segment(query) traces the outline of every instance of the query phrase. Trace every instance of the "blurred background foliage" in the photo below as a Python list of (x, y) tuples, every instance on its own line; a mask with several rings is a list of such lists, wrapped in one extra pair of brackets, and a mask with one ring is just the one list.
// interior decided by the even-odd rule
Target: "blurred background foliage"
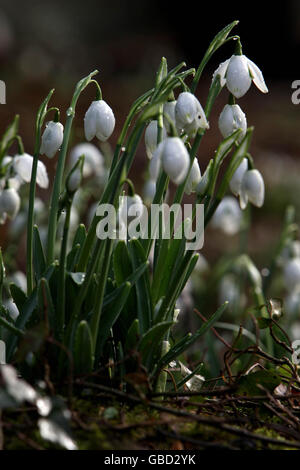
[[(115, 111), (117, 125), (110, 142), (113, 147), (132, 101), (152, 85), (161, 56), (167, 57), (170, 68), (184, 59), (189, 67), (198, 65), (210, 41), (217, 32), (234, 19), (241, 20), (236, 33), (241, 35), (244, 53), (262, 68), (270, 93), (262, 96), (254, 86), (239, 102), (248, 119), (248, 125), (255, 125), (255, 131), (251, 149), (257, 167), (264, 175), (266, 186), (266, 200), (263, 208), (252, 210), (253, 221), (248, 242), (249, 252), (261, 270), (267, 265), (279, 235), (284, 212), (288, 203), (296, 206), (298, 222), (300, 213), (300, 189), (299, 185), (300, 167), (300, 107), (291, 103), (291, 82), (300, 78), (298, 63), (300, 48), (300, 1), (288, 0), (277, 5), (270, 2), (253, 1), (247, 5), (237, 2), (190, 2), (180, 5), (170, 1), (74, 0), (53, 0), (49, 2), (34, 0), (18, 1), (2, 0), (0, 6), (0, 79), (5, 81), (7, 89), (7, 105), (0, 105), (0, 131), (3, 132), (16, 113), (20, 114), (20, 131), (28, 154), (33, 152), (35, 114), (41, 101), (53, 86), (56, 90), (52, 105), (59, 105), (64, 116), (75, 82), (97, 67), (104, 98)], [(223, 232), (210, 228), (206, 231), (205, 244), (202, 252), (212, 266), (223, 253), (231, 253), (239, 248), (238, 236), (226, 236)], [(198, 156), (202, 172), (221, 138), (217, 125), (217, 119), (228, 97), (225, 89), (218, 99), (210, 120), (210, 131), (206, 133)], [(228, 44), (217, 53), (206, 69), (196, 94), (201, 103), (205, 102), (212, 74), (218, 64), (232, 55), (232, 44)], [(83, 116), (94, 94), (92, 86), (79, 101), (73, 143), (83, 140)], [(144, 145), (142, 141), (132, 175), (138, 191), (142, 188), (147, 161)], [(19, 269), (24, 269), (24, 246), (21, 240), (17, 257)], [(7, 241), (7, 226), (0, 226), (0, 240), (5, 252)], [(55, 161), (46, 161), (51, 179), (55, 170)], [(38, 190), (38, 195), (47, 203), (48, 192)]]

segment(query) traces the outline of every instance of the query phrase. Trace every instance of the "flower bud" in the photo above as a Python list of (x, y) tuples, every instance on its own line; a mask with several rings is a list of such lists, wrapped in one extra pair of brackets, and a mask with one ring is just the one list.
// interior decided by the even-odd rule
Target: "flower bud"
[(213, 159), (211, 159), (204, 173), (204, 174), (196, 187), (196, 191), (197, 195), (201, 196), (204, 195), (208, 188), (208, 187), (210, 180), (211, 174), (213, 167), (214, 162)]
[(249, 200), (251, 203), (257, 207), (261, 207), (263, 205), (264, 201), (265, 192), (264, 181), (261, 174), (258, 170), (254, 169), (246, 171), (243, 177), (241, 185), (240, 194), (239, 192), (240, 198), (240, 205), (242, 209), (245, 209)]
[(98, 174), (102, 174), (104, 170), (103, 166), (104, 164), (104, 158), (102, 154), (98, 148), (94, 145), (90, 143), (82, 143), (77, 145), (71, 150), (70, 155), (70, 161), (72, 166), (74, 166), (78, 159), (84, 154), (83, 177), (87, 177), (92, 175), (94, 173)]
[(168, 137), (163, 143), (161, 150), (161, 159), (164, 170), (171, 180), (177, 185), (183, 182), (187, 174), (189, 167), (190, 163), (190, 159), (189, 154), (184, 144), (180, 138), (176, 137)]
[(20, 206), (21, 202), (20, 197), (16, 190), (12, 188), (8, 188), (3, 190), (0, 195), (0, 214), (7, 214), (7, 216), (11, 219), (15, 218), (20, 208)]
[[(27, 183), (31, 181), (31, 177), (33, 161), (33, 157), (26, 153), (15, 156), (13, 162), (13, 167), (15, 172), (23, 181)], [(39, 160), (37, 167), (37, 172), (36, 181), (39, 186), (44, 189), (48, 187), (49, 183), (47, 171), (44, 163)]]
[(114, 114), (112, 110), (107, 103), (103, 100), (97, 100), (92, 102), (90, 106), (85, 115), (84, 122), (84, 127), (86, 139), (89, 141), (93, 139), (96, 135), (100, 141), (106, 141), (111, 135), (114, 129), (115, 125), (115, 119)]
[(238, 129), (242, 129), (242, 132), (238, 140), (240, 142), (245, 135), (247, 130), (247, 122), (246, 117), (238, 104), (231, 105), (227, 104), (224, 108), (220, 115), (218, 125), (219, 123), (219, 129), (223, 137), (226, 138)]
[(82, 176), (84, 160), (84, 156), (81, 156), (69, 174), (66, 181), (66, 186), (68, 193), (73, 194), (79, 189), (82, 180)]
[(248, 159), (244, 158), (239, 166), (233, 175), (233, 176), (230, 182), (230, 188), (233, 193), (237, 196), (240, 193), (242, 181), (246, 171), (248, 170)]
[(205, 129), (209, 128), (209, 126), (203, 109), (200, 103), (196, 97), (192, 93), (188, 92), (182, 92), (178, 97), (176, 104), (175, 109), (176, 126), (178, 130), (182, 130), (190, 136), (194, 136), (198, 129)]
[(46, 154), (46, 157), (53, 158), (56, 153), (60, 148), (63, 141), (63, 134), (64, 126), (59, 122), (49, 121), (47, 124), (42, 136), (42, 140), (40, 152), (42, 154)]
[(195, 158), (192, 165), (188, 178), (186, 182), (185, 191), (188, 195), (195, 191), (196, 187), (200, 181), (201, 179), (201, 173), (199, 165), (197, 158)]
[[(157, 120), (152, 120), (148, 125), (145, 132), (145, 141), (147, 157), (151, 159), (157, 147), (158, 124)], [(166, 132), (165, 128), (163, 128), (163, 132), (162, 139), (163, 141), (166, 137)]]

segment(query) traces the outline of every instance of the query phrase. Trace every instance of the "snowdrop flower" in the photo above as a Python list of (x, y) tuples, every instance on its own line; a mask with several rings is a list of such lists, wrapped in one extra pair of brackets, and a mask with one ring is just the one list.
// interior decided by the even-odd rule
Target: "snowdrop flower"
[(243, 177), (239, 194), (240, 198), (240, 205), (242, 209), (246, 208), (248, 201), (257, 207), (262, 207), (264, 202), (265, 190), (263, 177), (259, 171), (255, 169), (246, 171)]
[(173, 182), (177, 185), (183, 182), (189, 170), (190, 160), (189, 154), (182, 140), (178, 137), (169, 137), (160, 143), (155, 152), (151, 161), (149, 169), (150, 173), (152, 179), (156, 180), (160, 169), (160, 165), (162, 164), (164, 170), (171, 180)]
[(9, 189), (4, 189), (0, 194), (0, 214), (6, 214), (10, 219), (14, 219), (17, 214), (19, 211), (21, 203), (20, 197), (16, 190), (12, 188), (7, 188)]
[(239, 166), (233, 175), (233, 176), (230, 182), (230, 188), (233, 193), (237, 196), (239, 195), (241, 188), (242, 181), (245, 174), (248, 169), (248, 159), (244, 158)]
[(199, 129), (208, 129), (209, 127), (204, 111), (200, 103), (196, 97), (192, 93), (188, 92), (182, 92), (178, 97), (175, 107), (176, 126), (178, 130), (182, 130), (190, 136), (194, 136)]
[(82, 180), (82, 176), (84, 160), (84, 156), (82, 156), (76, 163), (67, 177), (66, 182), (66, 187), (68, 192), (72, 195), (79, 189)]
[(237, 201), (234, 197), (230, 196), (225, 196), (220, 203), (212, 219), (212, 223), (213, 227), (220, 229), (227, 235), (233, 235), (237, 233), (240, 229), (242, 220), (242, 212)]
[[(145, 137), (146, 153), (148, 158), (151, 159), (157, 147), (157, 137), (158, 131), (157, 127), (158, 123), (157, 120), (152, 120), (148, 125), (145, 132)], [(163, 141), (166, 137), (166, 130), (163, 126), (163, 132), (162, 139)]]
[(201, 173), (199, 165), (197, 158), (195, 158), (192, 165), (186, 184), (185, 189), (186, 194), (190, 194), (195, 191), (196, 188), (201, 179)]
[(175, 126), (176, 117), (175, 119), (175, 114), (176, 100), (173, 101), (169, 101), (164, 104), (163, 109), (163, 114), (169, 116), (167, 117), (169, 118), (164, 117), (164, 127), (166, 128), (167, 132), (170, 132), (170, 126), (171, 128), (168, 118), (174, 123)]
[(300, 260), (299, 258), (296, 258), (292, 259), (285, 265), (283, 275), (285, 285), (287, 289), (291, 292), (296, 290), (296, 289), (300, 290)]
[(245, 135), (247, 130), (247, 122), (246, 117), (238, 104), (231, 105), (227, 104), (224, 108), (220, 115), (218, 123), (220, 132), (225, 139), (238, 129), (242, 129), (242, 132), (238, 140), (240, 142)]
[(80, 156), (84, 155), (83, 176), (88, 177), (93, 173), (102, 174), (104, 170), (104, 158), (102, 154), (98, 148), (94, 145), (90, 143), (82, 143), (75, 146), (71, 151), (70, 156), (70, 161), (73, 168)]
[(92, 102), (90, 106), (85, 115), (84, 122), (85, 137), (88, 141), (92, 140), (96, 136), (102, 142), (106, 141), (111, 135), (114, 129), (115, 125), (115, 119), (114, 114), (112, 110), (108, 104), (103, 100), (97, 100)]
[(298, 240), (292, 240), (286, 245), (284, 247), (281, 252), (276, 261), (277, 265), (282, 267), (286, 265), (287, 262), (291, 259), (296, 258), (300, 258), (300, 241)]
[(220, 65), (214, 73), (213, 80), (214, 80), (218, 74), (220, 78), (220, 83), (222, 87), (226, 84), (229, 91), (237, 98), (244, 96), (250, 87), (252, 82), (253, 81), (257, 88), (263, 93), (267, 93), (268, 89), (266, 85), (261, 71), (255, 63), (254, 63), (244, 55), (233, 55), (231, 58), (220, 64)]
[[(32, 167), (33, 161), (33, 157), (26, 153), (15, 156), (13, 162), (13, 167), (16, 174), (26, 183), (30, 182), (31, 178)], [(36, 179), (37, 183), (40, 187), (44, 189), (48, 187), (49, 183), (47, 171), (44, 163), (39, 160), (37, 167), (37, 175)]]
[(64, 126), (59, 122), (49, 121), (47, 124), (42, 136), (42, 141), (41, 146), (40, 153), (45, 155), (52, 159), (61, 146), (63, 141), (63, 134)]
[(143, 194), (144, 200), (146, 204), (151, 204), (155, 195), (156, 191), (156, 181), (151, 179), (149, 179), (145, 184), (143, 190)]

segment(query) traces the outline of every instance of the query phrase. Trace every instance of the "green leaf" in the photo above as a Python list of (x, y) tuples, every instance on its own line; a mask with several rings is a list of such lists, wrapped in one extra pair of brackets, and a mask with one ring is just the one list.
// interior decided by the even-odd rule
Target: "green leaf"
[(114, 302), (109, 304), (109, 307), (104, 307), (100, 318), (99, 331), (97, 341), (97, 357), (101, 356), (103, 347), (108, 337), (109, 337), (110, 331), (117, 319), (123, 308), (125, 304), (132, 286), (129, 282), (126, 282), (122, 288), (118, 296)]
[(136, 349), (137, 349), (137, 345), (140, 337), (139, 320), (135, 319), (132, 323), (128, 331), (128, 332), (125, 343), (125, 351), (128, 352), (132, 351)]
[[(151, 296), (150, 289), (150, 283), (149, 270), (147, 269), (141, 277), (137, 281), (135, 284), (135, 288), (137, 297), (137, 316), (139, 320), (140, 329), (142, 334), (146, 332), (150, 327), (153, 316), (153, 309)], [(131, 239), (128, 245), (132, 263), (134, 269), (136, 270), (139, 266), (144, 265), (147, 261), (143, 247), (137, 239)]]
[(225, 43), (228, 36), (231, 31), (238, 23), (238, 21), (234, 21), (228, 25), (219, 32), (214, 38), (211, 42), (199, 66), (197, 70), (191, 86), (191, 93), (195, 93), (197, 86), (203, 71), (206, 65), (214, 53)]
[(25, 303), (27, 299), (27, 297), (26, 295), (20, 287), (13, 283), (11, 283), (9, 287), (11, 295), (19, 311), (21, 311), (23, 306)]
[[(33, 313), (37, 307), (37, 286), (30, 296), (23, 305), (15, 325), (17, 329), (23, 330), (30, 319)], [(13, 338), (7, 350), (7, 360), (10, 361), (17, 343), (17, 338)], [(44, 278), (49, 281), (55, 270), (55, 264), (53, 264), (46, 270)]]
[(127, 247), (125, 241), (120, 240), (117, 244), (114, 250), (113, 259), (113, 266), (115, 277), (116, 282), (119, 287), (130, 275), (132, 271), (130, 258)]
[(259, 384), (265, 388), (270, 392), (273, 392), (276, 387), (280, 384), (282, 380), (279, 375), (279, 374), (274, 371), (264, 370), (260, 370), (252, 373), (242, 377), (238, 380), (238, 388), (235, 392), (239, 395), (260, 395), (265, 393), (257, 386)]
[(43, 275), (45, 271), (46, 267), (46, 262), (44, 253), (43, 248), (40, 237), (38, 227), (35, 225), (33, 228), (33, 263), (36, 280), (39, 280)]
[(74, 369), (77, 374), (89, 374), (92, 370), (93, 364), (92, 341), (92, 337), (89, 325), (86, 321), (82, 321), (78, 324), (75, 335), (74, 348)]
[(228, 302), (226, 302), (221, 306), (220, 306), (207, 322), (202, 325), (200, 329), (197, 330), (193, 335), (190, 333), (185, 336), (180, 340), (170, 349), (168, 353), (161, 358), (158, 363), (157, 368), (158, 371), (175, 359), (191, 346), (197, 340), (202, 336), (213, 326), (215, 322), (217, 322), (224, 312), (228, 306)]
[(43, 319), (48, 323), (52, 331), (55, 331), (56, 327), (55, 316), (55, 311), (52, 297), (49, 285), (47, 279), (41, 278), (38, 284), (38, 305), (39, 309)]
[(0, 141), (0, 161), (1, 161), (6, 152), (8, 147), (13, 139), (15, 138), (18, 133), (19, 121), (19, 115), (15, 115), (13, 122), (8, 126), (2, 137)]
[(272, 324), (273, 322), (271, 318), (268, 318), (260, 317), (256, 319), (259, 327), (259, 329), (264, 329), (269, 328)]
[(142, 362), (146, 367), (150, 367), (154, 355), (158, 353), (160, 349), (159, 347), (165, 335), (175, 323), (171, 321), (167, 322), (162, 322), (157, 324), (148, 330), (142, 337), (139, 344), (138, 349), (141, 354)]

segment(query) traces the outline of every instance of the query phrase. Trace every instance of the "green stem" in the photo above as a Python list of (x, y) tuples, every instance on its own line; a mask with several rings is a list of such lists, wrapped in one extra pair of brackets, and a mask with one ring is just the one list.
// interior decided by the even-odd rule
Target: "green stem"
[(63, 234), (60, 257), (59, 268), (59, 278), (57, 297), (57, 325), (58, 337), (59, 341), (63, 341), (63, 333), (65, 321), (65, 292), (66, 270), (66, 259), (68, 236), (70, 224), (71, 205), (72, 203), (68, 199), (66, 207), (66, 213)]

